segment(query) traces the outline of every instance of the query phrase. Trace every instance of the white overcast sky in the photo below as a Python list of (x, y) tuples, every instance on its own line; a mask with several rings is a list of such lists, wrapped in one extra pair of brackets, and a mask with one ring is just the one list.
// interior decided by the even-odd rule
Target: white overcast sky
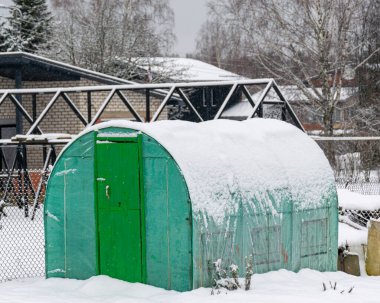
[[(175, 14), (175, 26), (174, 31), (177, 38), (177, 42), (174, 47), (173, 51), (183, 57), (188, 53), (195, 51), (195, 39), (198, 32), (203, 22), (206, 20), (207, 14), (206, 4), (207, 0), (169, 0)], [(12, 5), (12, 0), (0, 0), (0, 5)], [(7, 10), (0, 8), (0, 17), (5, 15)]]
[(198, 32), (202, 24), (207, 18), (206, 0), (170, 0), (173, 10), (175, 14), (175, 26), (174, 31), (177, 37), (177, 42), (173, 50), (181, 56), (185, 56), (185, 54), (191, 52), (195, 50), (195, 39)]

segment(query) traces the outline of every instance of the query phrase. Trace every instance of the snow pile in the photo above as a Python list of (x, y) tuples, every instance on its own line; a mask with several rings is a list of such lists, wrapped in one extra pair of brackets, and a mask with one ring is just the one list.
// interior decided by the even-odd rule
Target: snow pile
[[(343, 246), (348, 245), (351, 252), (353, 252), (359, 255), (360, 266), (362, 275), (366, 275), (365, 266), (365, 246), (367, 245), (368, 233), (368, 228), (351, 221), (350, 216), (340, 216), (338, 243), (339, 246)], [(359, 211), (372, 211), (380, 209), (380, 195), (364, 195), (344, 189), (337, 189), (338, 195), (339, 206), (346, 210)]]
[[(0, 284), (0, 302), (25, 303), (31, 302), (46, 303), (74, 302), (79, 303), (99, 302), (110, 303), (128, 302), (153, 303), (193, 303), (219, 302), (223, 303), (236, 302), (267, 302), (318, 303), (322, 302), (337, 303), (354, 303), (358, 302), (375, 303), (379, 302), (379, 291), (380, 277), (357, 277), (340, 272), (333, 273), (329, 272), (325, 273), (305, 269), (297, 273), (283, 270), (261, 274), (255, 274), (252, 278), (252, 287), (250, 291), (238, 290), (229, 292), (223, 291), (219, 294), (211, 295), (211, 288), (202, 288), (189, 292), (181, 293), (173, 291), (168, 291), (150, 286), (124, 282), (104, 276), (93, 277), (85, 281), (53, 278), (47, 280), (41, 279), (35, 279), (9, 282)], [(336, 290), (330, 289), (329, 280), (333, 285), (337, 281)], [(348, 294), (348, 290), (354, 285), (353, 292)], [(327, 286), (327, 290), (323, 292), (323, 282)]]
[(345, 209), (360, 210), (380, 210), (380, 195), (364, 195), (344, 189), (337, 189), (338, 194), (339, 206)]
[(14, 141), (44, 141), (57, 140), (72, 139), (76, 137), (75, 135), (66, 134), (62, 133), (45, 133), (47, 134), (31, 135), (17, 135), (12, 137), (11, 140)]
[(353, 227), (345, 223), (339, 223), (338, 233), (339, 231), (338, 240), (338, 244), (339, 246), (343, 246), (347, 243), (350, 247), (358, 247), (362, 250), (361, 244), (366, 245), (367, 243), (367, 235), (368, 233), (367, 228), (363, 228), (359, 229)]
[(111, 121), (97, 125), (85, 131), (111, 127), (124, 127), (141, 131), (152, 137), (162, 144), (175, 159), (182, 171), (188, 185), (194, 213), (205, 212), (216, 220), (223, 218), (226, 212), (233, 213), (239, 205), (230, 197), (237, 193), (246, 201), (251, 201), (256, 198), (263, 203), (262, 208), (274, 208), (267, 192), (285, 189), (298, 203), (297, 207), (301, 209), (319, 206), (323, 197), (330, 193), (335, 184), (332, 172), (327, 160), (318, 145), (304, 133), (295, 127), (279, 120), (263, 119), (253, 119), (242, 122), (227, 120), (216, 120), (200, 123), (194, 123), (182, 121), (162, 121), (148, 124), (126, 121)]
[[(380, 195), (364, 195), (344, 189), (337, 189), (338, 196), (338, 200), (339, 206), (346, 210), (371, 211), (380, 209)], [(367, 238), (368, 230), (367, 228), (356, 223), (351, 221), (349, 217), (345, 216), (340, 216), (339, 233), (339, 245), (345, 245), (347, 242), (351, 247), (356, 246), (361, 250), (361, 245), (367, 244)]]

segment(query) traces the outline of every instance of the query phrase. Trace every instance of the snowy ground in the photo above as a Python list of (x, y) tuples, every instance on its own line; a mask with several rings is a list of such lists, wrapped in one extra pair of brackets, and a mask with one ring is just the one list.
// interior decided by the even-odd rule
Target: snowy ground
[[(247, 292), (243, 290), (229, 292), (223, 291), (219, 294), (211, 295), (211, 290), (205, 288), (183, 293), (165, 290), (145, 285), (128, 283), (102, 276), (94, 277), (84, 281), (64, 279), (22, 279), (4, 283), (0, 283), (0, 303), (42, 303), (47, 302), (51, 303), (70, 302), (78, 303), (93, 302), (117, 303), (132, 302), (140, 303), (159, 302), (172, 303), (179, 302), (199, 303), (208, 302), (274, 302), (289, 302), (293, 303), (318, 302), (338, 303), (361, 302), (365, 303), (380, 302), (380, 277), (368, 277), (365, 272), (364, 265), (363, 244), (367, 244), (367, 233), (366, 228), (356, 229), (344, 223), (339, 223), (339, 245), (349, 243), (351, 251), (359, 253), (361, 260), (361, 277), (352, 276), (341, 272), (329, 273), (323, 273), (306, 269), (296, 273), (283, 270), (262, 274), (255, 274), (252, 280), (253, 286), (251, 290)], [(7, 271), (9, 277), (26, 276), (33, 274), (43, 272), (43, 249), (42, 214), (41, 209), (37, 214), (36, 221), (24, 218), (21, 210), (15, 208), (8, 212), (8, 217), (2, 219), (0, 233), (0, 267), (2, 271)], [(343, 191), (339, 192), (340, 196), (340, 204), (347, 203), (356, 208), (358, 203), (363, 204), (362, 199)], [(38, 255), (38, 260), (25, 260), (20, 256), (25, 255), (25, 248), (32, 255)], [(372, 196), (371, 205), (377, 209), (380, 197)], [(331, 290), (329, 280), (333, 283), (337, 282), (337, 290)], [(14, 239), (18, 238), (18, 241), (10, 241), (5, 235), (10, 235)], [(326, 284), (328, 290), (324, 292), (322, 282)], [(354, 285), (352, 293), (347, 292)], [(35, 246), (36, 241), (39, 245)]]
[[(262, 274), (254, 275), (252, 280), (253, 286), (250, 291), (239, 290), (229, 292), (223, 291), (219, 294), (211, 295), (210, 289), (202, 288), (189, 292), (181, 293), (173, 291), (169, 291), (145, 285), (128, 283), (102, 276), (94, 277), (84, 281), (64, 279), (33, 279), (9, 282), (0, 284), (0, 302), (15, 303), (43, 303), (47, 302), (52, 303), (68, 302), (83, 303), (87, 302), (122, 303), (134, 302), (138, 303), (151, 302), (173, 303), (232, 302), (266, 302), (270, 303), (281, 302), (302, 303), (325, 302), (338, 303), (363, 302), (368, 303), (379, 302), (380, 286), (380, 277), (354, 277), (341, 272), (331, 273), (322, 273), (306, 269), (296, 273), (283, 270)], [(329, 280), (333, 283), (337, 282), (337, 290), (330, 289)], [(322, 281), (328, 286), (328, 291), (323, 291)], [(348, 294), (348, 290), (354, 285), (353, 292)]]

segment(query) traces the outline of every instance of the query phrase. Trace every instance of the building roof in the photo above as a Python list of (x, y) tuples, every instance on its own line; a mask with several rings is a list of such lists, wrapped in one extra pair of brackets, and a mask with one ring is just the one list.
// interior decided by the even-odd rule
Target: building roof
[[(249, 115), (252, 111), (252, 105), (245, 99), (225, 110), (222, 116), (226, 118), (227, 117), (244, 117)], [(308, 97), (300, 90), (295, 86), (278, 86), (285, 99), (290, 102), (308, 102)], [(357, 94), (359, 88), (355, 87), (342, 87), (341, 92), (341, 96), (340, 101), (345, 101)], [(281, 101), (279, 97), (275, 91), (271, 89), (266, 96), (265, 101), (279, 102)], [(262, 90), (252, 95), (252, 100), (256, 103), (262, 95)], [(317, 98), (317, 96), (312, 88), (308, 88), (309, 93)], [(320, 94), (321, 92), (321, 88), (316, 88)]]
[(123, 79), (104, 74), (57, 61), (33, 54), (22, 52), (10, 52), (6, 53), (0, 53), (0, 76), (15, 79), (17, 71), (21, 72), (22, 81), (71, 81), (80, 80), (80, 78), (84, 78), (100, 82), (106, 84), (134, 84), (135, 82), (128, 81)]
[(244, 79), (244, 77), (201, 61), (199, 60), (187, 58), (165, 57), (155, 57), (153, 58), (137, 58), (134, 60), (139, 67), (147, 71), (149, 70), (149, 66), (154, 79), (154, 75), (165, 76), (170, 79), (177, 82), (198, 81), (215, 81), (238, 80)]

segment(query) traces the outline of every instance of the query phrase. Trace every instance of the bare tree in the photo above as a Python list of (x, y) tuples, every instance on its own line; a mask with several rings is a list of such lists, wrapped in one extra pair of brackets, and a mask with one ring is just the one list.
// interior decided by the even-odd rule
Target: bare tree
[(58, 38), (55, 56), (67, 62), (101, 72), (108, 73), (121, 77), (128, 78), (133, 77), (138, 71), (134, 62), (135, 58), (155, 56), (169, 52), (175, 40), (173, 29), (174, 16), (167, 0), (95, 0), (87, 1), (53, 0), (54, 12), (58, 21), (56, 32)]
[(226, 24), (227, 20), (222, 19), (211, 11), (208, 19), (202, 26), (198, 34), (196, 41), (196, 52), (190, 55), (200, 60), (205, 61), (218, 67), (226, 69), (235, 73), (254, 78), (263, 77), (263, 69), (254, 62), (245, 48), (244, 35), (241, 34), (241, 30), (238, 23), (232, 22)]
[[(364, 41), (355, 40), (363, 20), (363, 7), (369, 7), (375, 0), (285, 0), (281, 1), (273, 0), (210, 0), (209, 5), (211, 19), (218, 20), (220, 25), (225, 27), (226, 32), (231, 27), (234, 31), (239, 27), (240, 43), (239, 48), (251, 57), (253, 61), (282, 83), (296, 85), (308, 99), (315, 112), (319, 113), (323, 122), (324, 134), (333, 135), (334, 113), (341, 98), (342, 88), (344, 84), (344, 75), (353, 70), (360, 64), (355, 58)], [(362, 61), (380, 49), (378, 48), (372, 50)], [(230, 44), (229, 49), (236, 47)], [(356, 62), (356, 66), (351, 65)], [(346, 69), (350, 66), (351, 70)]]
[(377, 134), (380, 130), (380, 108), (378, 104), (380, 97), (380, 52), (378, 50), (380, 46), (380, 0), (370, 2), (372, 4), (362, 8), (362, 13), (364, 18), (357, 36), (357, 44), (362, 46), (358, 48), (357, 57), (357, 68), (359, 92), (359, 106), (355, 109), (354, 122), (356, 122), (357, 128), (359, 132), (367, 134)]

